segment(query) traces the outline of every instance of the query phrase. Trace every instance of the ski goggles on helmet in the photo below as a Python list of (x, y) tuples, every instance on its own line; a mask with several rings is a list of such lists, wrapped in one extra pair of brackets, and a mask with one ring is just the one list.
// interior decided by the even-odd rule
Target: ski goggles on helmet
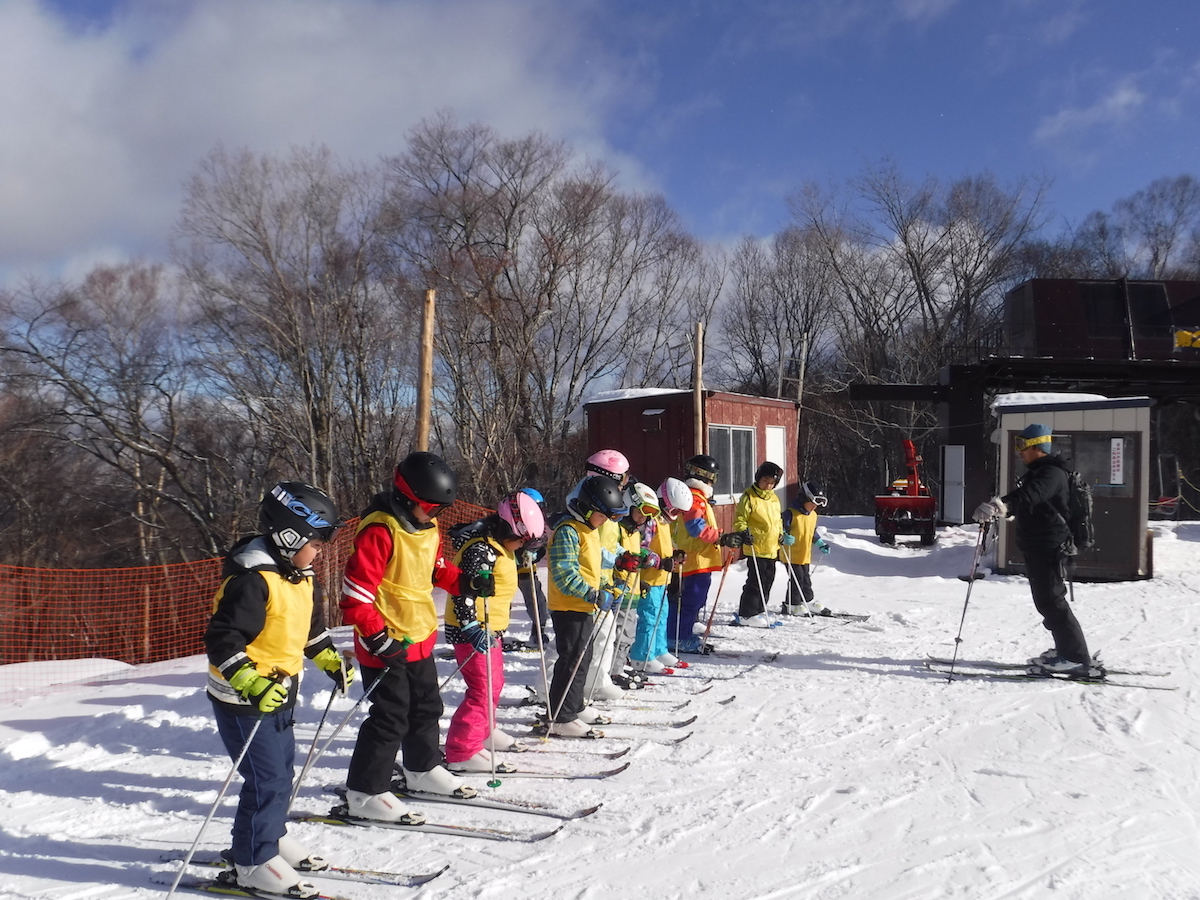
[(714, 485), (718, 477), (717, 473), (693, 464), (688, 467), (688, 473), (710, 485)]
[(1048, 444), (1052, 442), (1052, 435), (1041, 435), (1030, 437), (1022, 437), (1017, 434), (1014, 438), (1014, 449), (1018, 452), (1044, 444)]
[(312, 535), (327, 543), (333, 540), (338, 529), (344, 526), (344, 522), (330, 522), (323, 513), (313, 510), (306, 504), (295, 497), (280, 485), (276, 485), (271, 492), (272, 496), (291, 512), (300, 518), (311, 529)]
[(397, 476), (394, 480), (395, 487), (414, 505), (419, 507), (431, 518), (435, 518), (450, 507), (453, 503), (442, 503), (426, 501), (418, 497), (403, 478)]

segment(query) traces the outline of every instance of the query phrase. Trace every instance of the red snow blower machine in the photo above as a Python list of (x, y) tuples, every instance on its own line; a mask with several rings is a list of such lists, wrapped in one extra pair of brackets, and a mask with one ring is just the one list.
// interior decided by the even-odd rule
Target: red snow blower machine
[(904, 440), (906, 476), (893, 481), (888, 492), (875, 495), (875, 529), (881, 543), (887, 545), (894, 545), (897, 535), (919, 535), (921, 545), (932, 545), (937, 539), (937, 504), (927, 485), (920, 479), (919, 468), (922, 458), (916, 451), (914, 443), (910, 440)]

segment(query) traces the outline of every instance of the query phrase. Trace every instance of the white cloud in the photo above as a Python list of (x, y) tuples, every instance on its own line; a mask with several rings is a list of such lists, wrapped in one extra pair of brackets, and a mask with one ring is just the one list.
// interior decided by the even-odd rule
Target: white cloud
[(642, 177), (634, 163), (617, 158), (603, 141), (604, 122), (629, 87), (622, 66), (592, 45), (579, 21), (550, 0), (260, 0), (127, 0), (105, 27), (71, 28), (34, 0), (0, 0), (0, 84), (0, 210), (0, 272), (69, 265), (68, 259), (109, 258), (115, 245), (132, 254), (161, 255), (188, 175), (215, 143), (279, 153), (294, 145), (325, 143), (344, 161), (372, 159), (403, 150), (406, 134), (420, 119), (449, 108), (463, 121), (482, 120), (507, 136), (540, 130), (624, 168), (632, 180)]
[(1067, 150), (1078, 149), (1096, 137), (1097, 133), (1121, 127), (1135, 118), (1147, 105), (1149, 98), (1138, 86), (1134, 78), (1128, 77), (1119, 82), (1104, 96), (1088, 107), (1069, 107), (1042, 119), (1034, 133), (1035, 142), (1052, 147)]

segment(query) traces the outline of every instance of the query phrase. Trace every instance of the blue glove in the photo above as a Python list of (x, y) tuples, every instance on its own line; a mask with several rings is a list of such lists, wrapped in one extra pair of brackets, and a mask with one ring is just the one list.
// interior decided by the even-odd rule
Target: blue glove
[(830, 544), (822, 539), (817, 539), (816, 544), (819, 551), (824, 555), (829, 555), (831, 548)]
[(486, 654), (493, 645), (493, 639), (489, 632), (481, 627), (477, 621), (471, 623), (465, 627), (461, 628), (461, 636), (470, 643), (475, 651), (480, 654)]
[(615, 596), (607, 590), (601, 589), (598, 593), (596, 604), (597, 610), (601, 612), (606, 612), (612, 609), (616, 600)]
[(790, 546), (794, 545), (796, 541), (796, 537), (788, 532), (780, 536), (780, 543), (784, 546)]

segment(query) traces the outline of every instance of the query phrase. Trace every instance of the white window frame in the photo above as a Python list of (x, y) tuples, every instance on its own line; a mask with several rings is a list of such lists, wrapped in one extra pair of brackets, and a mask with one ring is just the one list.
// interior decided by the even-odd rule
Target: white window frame
[[(708, 424), (708, 453), (720, 462), (722, 472), (718, 479), (717, 486), (728, 483), (728, 492), (718, 493), (714, 487), (713, 504), (720, 505), (736, 503), (745, 489), (753, 483), (753, 475), (757, 465), (757, 429), (753, 426)], [(735, 433), (748, 433), (750, 437), (750, 447), (747, 456), (748, 471), (742, 473), (732, 471), (733, 451), (733, 435)]]

